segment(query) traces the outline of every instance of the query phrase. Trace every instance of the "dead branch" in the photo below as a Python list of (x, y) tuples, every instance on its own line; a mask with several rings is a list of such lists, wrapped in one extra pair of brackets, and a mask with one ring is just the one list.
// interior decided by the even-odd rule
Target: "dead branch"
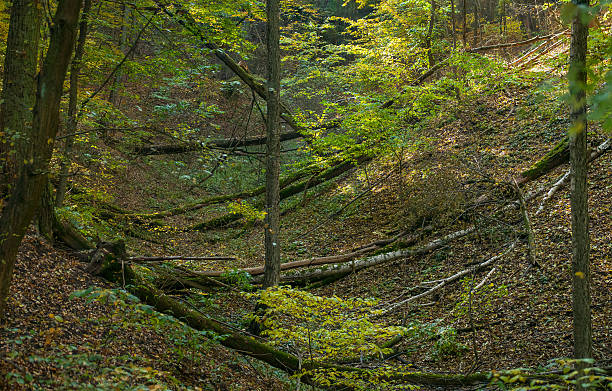
[(153, 262), (171, 260), (198, 260), (202, 261), (207, 260), (237, 260), (237, 257), (217, 256), (136, 256), (127, 258), (130, 261), (140, 263)]
[(548, 36), (545, 38), (547, 41), (530, 50), (518, 59), (509, 64), (510, 67), (514, 67), (522, 62), (532, 54), (547, 44), (552, 40), (562, 35), (567, 33), (569, 30), (565, 30), (561, 32), (556, 34), (552, 34)]
[(538, 41), (545, 40), (550, 40), (560, 35), (565, 34), (569, 32), (569, 30), (565, 30), (555, 34), (551, 34), (543, 36), (538, 36), (531, 38), (527, 40), (508, 43), (504, 43), (484, 46), (473, 48), (466, 50), (466, 52), (472, 53), (474, 52), (490, 50), (521, 46), (527, 45)]
[(515, 178), (514, 180), (514, 184), (517, 195), (519, 201), (522, 217), (524, 222), (525, 228), (527, 234), (528, 250), (528, 255), (529, 261), (532, 266), (538, 266), (536, 259), (536, 252), (535, 237), (532, 226), (527, 209), (525, 199), (520, 188)]
[(569, 170), (557, 180), (543, 198), (535, 214), (536, 216), (543, 211), (545, 205), (554, 195), (567, 181), (570, 177), (570, 172)]
[(488, 266), (494, 263), (512, 250), (515, 246), (517, 242), (513, 242), (506, 251), (487, 260), (453, 275), (442, 280), (435, 286), (422, 293), (401, 301), (390, 306), (385, 310), (384, 310), (380, 316), (388, 314), (396, 310), (403, 305), (430, 295), (451, 283), (470, 273), (472, 273)]
[(423, 246), (394, 251), (369, 257), (363, 259), (329, 265), (325, 265), (321, 267), (282, 274), (281, 281), (284, 282), (305, 283), (330, 278), (338, 278), (363, 269), (384, 264), (399, 259), (427, 253), (445, 246), (449, 243), (455, 240), (465, 236), (475, 231), (475, 227), (473, 226), (463, 230), (457, 231), (438, 239), (432, 241)]
[[(372, 252), (381, 247), (392, 243), (401, 238), (402, 234), (401, 234), (389, 239), (376, 241), (348, 253), (333, 256), (321, 257), (316, 257), (297, 261), (282, 263), (280, 269), (281, 271), (290, 270), (298, 268), (308, 267), (347, 262), (359, 256)], [(248, 273), (253, 276), (264, 274), (264, 269), (263, 265), (258, 267), (254, 267), (241, 269), (237, 271)], [(201, 271), (196, 273), (201, 276), (215, 277), (219, 277), (226, 273), (226, 271)], [(414, 235), (408, 239), (408, 242), (414, 242), (418, 239), (418, 235)]]
[[(180, 144), (171, 144), (149, 145), (140, 146), (134, 148), (134, 152), (139, 155), (150, 155), (177, 154), (204, 150), (208, 148), (221, 149), (227, 149), (239, 147), (262, 145), (266, 143), (266, 136), (262, 137), (250, 137), (242, 139), (233, 138), (225, 139), (210, 140), (199, 142)], [(280, 134), (280, 138), (281, 142), (299, 138), (304, 136), (299, 131), (291, 131)]]
[(472, 290), (472, 292), (476, 292), (476, 291), (484, 286), (488, 280), (493, 274), (497, 269), (496, 267), (493, 267), (487, 274)]
[(526, 62), (519, 67), (522, 69), (528, 68), (526, 67), (531, 64), (538, 59), (555, 48), (563, 44), (563, 40), (560, 40), (546, 48), (542, 51), (532, 58), (531, 58)]

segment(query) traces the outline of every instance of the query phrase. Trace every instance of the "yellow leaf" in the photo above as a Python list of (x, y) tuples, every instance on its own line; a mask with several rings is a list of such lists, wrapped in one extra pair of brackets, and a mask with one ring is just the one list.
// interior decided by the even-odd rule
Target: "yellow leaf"
[(583, 272), (576, 272), (575, 274), (578, 278), (583, 279), (585, 278), (585, 276)]

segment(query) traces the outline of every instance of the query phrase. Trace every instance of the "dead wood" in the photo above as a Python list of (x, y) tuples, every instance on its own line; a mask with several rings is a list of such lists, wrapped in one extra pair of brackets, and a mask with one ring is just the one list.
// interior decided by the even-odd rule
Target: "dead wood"
[[(542, 200), (535, 214), (536, 215), (540, 214), (544, 209), (545, 204), (549, 201), (560, 188), (567, 182), (570, 177), (570, 171), (568, 170), (565, 174), (560, 177), (551, 187)], [(607, 140), (602, 143), (594, 150), (592, 152), (589, 157), (589, 161), (593, 161), (608, 151), (612, 145), (612, 139), (608, 138)]]
[[(302, 192), (308, 187), (314, 187), (337, 177), (352, 169), (356, 166), (372, 159), (372, 156), (363, 156), (355, 162), (352, 160), (343, 161), (319, 173), (316, 177), (307, 179), (300, 182), (294, 183), (281, 189), (280, 194), (280, 201)], [(220, 228), (226, 225), (239, 220), (244, 216), (241, 213), (232, 212), (213, 218), (204, 222), (196, 224), (190, 227), (186, 228), (186, 231), (205, 231), (214, 228)], [(264, 207), (261, 201), (254, 205), (255, 208)]]
[(545, 40), (550, 40), (560, 35), (565, 34), (569, 32), (569, 30), (565, 30), (555, 34), (551, 34), (543, 36), (537, 36), (526, 40), (508, 43), (504, 43), (492, 45), (488, 45), (469, 49), (465, 51), (470, 53), (474, 52), (483, 51), (498, 49), (513, 47), (522, 46), (530, 44), (538, 41)]
[(514, 181), (515, 188), (519, 202), (522, 216), (527, 236), (528, 250), (528, 257), (529, 261), (532, 266), (539, 266), (536, 259), (536, 250), (535, 237), (534, 233), (527, 209), (526, 202), (519, 185), (515, 179)]
[(405, 304), (409, 303), (432, 294), (451, 283), (463, 277), (468, 274), (475, 272), (492, 264), (511, 251), (515, 246), (517, 242), (513, 242), (506, 251), (502, 253), (490, 258), (487, 260), (469, 268), (463, 270), (451, 276), (437, 281), (439, 281), (435, 286), (422, 293), (396, 303), (386, 308), (380, 316), (386, 315), (396, 310)]
[[(207, 197), (188, 204), (183, 205), (163, 211), (148, 213), (135, 213), (125, 212), (129, 215), (141, 219), (153, 219), (164, 218), (173, 216), (204, 208), (204, 207), (229, 201), (239, 199), (255, 197), (265, 192), (265, 186), (258, 186), (258, 187), (236, 193), (216, 196)], [(307, 176), (320, 173), (322, 171), (318, 166), (313, 164), (281, 178), (280, 183), (281, 189), (291, 185)]]
[[(175, 317), (195, 329), (201, 331), (210, 331), (220, 336), (219, 343), (242, 354), (252, 357), (267, 363), (290, 374), (298, 376), (303, 382), (320, 387), (305, 372), (316, 370), (332, 370), (338, 377), (345, 373), (347, 377), (358, 375), (367, 378), (371, 376), (381, 380), (402, 382), (412, 384), (422, 384), (444, 386), (449, 387), (485, 383), (489, 380), (486, 374), (457, 375), (438, 374), (417, 372), (406, 372), (389, 373), (381, 377), (370, 370), (342, 365), (317, 361), (303, 361), (293, 355), (277, 349), (253, 337), (214, 319), (207, 317), (159, 291), (149, 286), (138, 278), (136, 274), (121, 259), (116, 257), (111, 248), (98, 252), (105, 259), (103, 268), (98, 268), (94, 271), (113, 282), (121, 282), (120, 276), (116, 273), (108, 273), (108, 269), (117, 270), (123, 267), (126, 273), (133, 277), (135, 282), (125, 287), (143, 302), (154, 307), (158, 311)], [(337, 387), (333, 389), (351, 390), (351, 387)]]
[(217, 256), (136, 256), (126, 258), (130, 261), (138, 263), (154, 262), (170, 260), (237, 260), (237, 257)]
[(475, 227), (470, 227), (466, 229), (454, 232), (441, 238), (434, 240), (423, 246), (399, 250), (372, 256), (363, 259), (328, 265), (317, 267), (313, 269), (308, 269), (281, 274), (281, 281), (287, 283), (295, 283), (304, 284), (329, 278), (338, 278), (363, 269), (384, 264), (396, 260), (407, 257), (426, 253), (442, 247), (452, 241), (467, 235), (475, 231)]
[[(170, 144), (148, 145), (141, 146), (134, 148), (134, 152), (139, 155), (152, 155), (175, 154), (205, 150), (208, 148), (229, 149), (239, 147), (262, 145), (266, 143), (266, 137), (248, 137), (250, 138), (239, 139), (235, 138), (211, 140), (199, 142), (180, 144)], [(292, 131), (283, 133), (279, 136), (281, 141), (286, 141), (304, 137), (299, 131)]]

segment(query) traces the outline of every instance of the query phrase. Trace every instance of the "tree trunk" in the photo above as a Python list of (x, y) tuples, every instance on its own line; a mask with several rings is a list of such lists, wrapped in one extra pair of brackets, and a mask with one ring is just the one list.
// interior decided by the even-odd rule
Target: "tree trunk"
[(435, 20), (436, 4), (435, 0), (431, 0), (431, 10), (427, 36), (426, 37), (426, 45), (427, 53), (428, 57), (429, 67), (430, 68), (434, 66), (434, 59), (431, 45)]
[(465, 49), (467, 37), (467, 9), (466, 0), (462, 0), (462, 38), (463, 46)]
[[(585, 11), (578, 8), (590, 5), (588, 0), (575, 0), (574, 4), (578, 6), (577, 13), (572, 24), (572, 34), (570, 52), (570, 65), (568, 74), (572, 125), (569, 132), (571, 191), (572, 231), (572, 299), (574, 335), (574, 357), (579, 359), (592, 357), (592, 340), (590, 298), (589, 244), (589, 225), (587, 187), (587, 167), (588, 163), (587, 140), (587, 113), (586, 90), (587, 75), (586, 64), (588, 26), (583, 20)], [(578, 382), (576, 388), (580, 390), (585, 388)], [(586, 366), (579, 364), (577, 369), (581, 370)]]
[(65, 197), (74, 141), (77, 125), (78, 82), (80, 73), (85, 46), (88, 27), (88, 22), (91, 6), (91, 0), (84, 0), (84, 4), (83, 13), (79, 28), (79, 35), (76, 49), (74, 57), (72, 61), (70, 72), (70, 86), (68, 110), (68, 117), (66, 129), (66, 138), (64, 147), (64, 151), (60, 165), (59, 183), (56, 190), (55, 205), (61, 208)]
[[(128, 26), (131, 12), (129, 7), (125, 3), (122, 7), (121, 31), (119, 40), (120, 52), (125, 55), (128, 49), (128, 39), (129, 31)], [(121, 84), (122, 78), (122, 70), (118, 69), (115, 75), (115, 78), (111, 87), (109, 95), (109, 100), (114, 106), (118, 106), (120, 103), (119, 96), (117, 92)]]
[[(19, 174), (11, 183), (10, 191), (0, 218), (2, 233), (0, 240), (0, 320), (5, 316), (6, 304), (17, 250), (28, 226), (36, 212), (42, 191), (48, 180), (47, 175), (48, 168), (59, 120), (59, 110), (62, 88), (74, 44), (74, 38), (81, 6), (81, 0), (61, 0), (58, 5), (52, 28), (50, 44), (38, 79), (36, 100), (33, 112), (32, 128), (29, 136), (25, 154), (19, 156)], [(17, 69), (8, 67), (6, 80), (16, 80), (20, 75), (14, 73)], [(12, 8), (17, 8), (14, 14), (21, 14), (22, 1), (15, 1)], [(26, 10), (30, 11), (37, 2), (27, 2)], [(25, 29), (21, 18), (21, 24), (14, 27)], [(30, 23), (38, 23), (35, 19)], [(7, 59), (14, 56), (6, 56)]]
[(453, 52), (456, 48), (456, 35), (455, 16), (455, 5), (454, 0), (450, 0), (451, 6), (451, 28), (452, 30), (451, 34), (452, 36)]
[[(331, 167), (320, 173), (316, 177), (298, 182), (284, 188), (279, 193), (279, 198), (281, 201), (301, 192), (309, 187), (311, 188), (341, 175), (356, 166), (354, 161), (345, 161)], [(187, 228), (187, 230), (196, 230), (203, 231), (212, 228), (217, 228), (238, 220), (243, 217), (240, 213), (229, 213), (192, 226)], [(371, 157), (363, 157), (356, 159), (358, 164), (371, 160)], [(262, 203), (258, 203), (254, 206), (258, 208), (262, 207)]]
[(24, 199), (28, 194), (16, 192), (18, 180), (28, 175), (23, 164), (30, 154), (29, 147), (33, 133), (32, 128), (33, 114), (31, 110), (36, 100), (36, 83), (37, 59), (40, 31), (39, 0), (14, 0), (11, 10), (4, 69), (2, 103), (0, 107), (0, 207), (5, 206), (1, 211), (0, 222), (0, 321), (4, 316), (8, 292), (12, 276), (16, 253), (23, 234), (34, 214), (35, 205), (21, 202), (21, 210), (17, 204), (18, 198)]
[(478, 0), (473, 0), (474, 17), (473, 24), (473, 47), (477, 46), (478, 42), (479, 31), (480, 27), (479, 26), (479, 4)]
[(15, 0), (11, 9), (10, 21), (4, 67), (2, 98), (0, 109), (0, 159), (0, 200), (4, 200), (8, 194), (10, 185), (19, 174), (21, 163), (27, 154), (29, 143), (28, 137), (31, 133), (32, 115), (31, 108), (35, 105), (36, 95), (36, 80), (38, 51), (40, 31), (39, 0)]
[(280, 219), (280, 188), (279, 184), (280, 164), (280, 136), (279, 121), (280, 107), (279, 103), (280, 97), (280, 59), (279, 0), (268, 0), (266, 8), (267, 16), (267, 42), (268, 66), (267, 99), (267, 119), (266, 123), (267, 137), (266, 184), (266, 203), (265, 246), (265, 259), (264, 288), (279, 284), (280, 277), (280, 245), (279, 241)]

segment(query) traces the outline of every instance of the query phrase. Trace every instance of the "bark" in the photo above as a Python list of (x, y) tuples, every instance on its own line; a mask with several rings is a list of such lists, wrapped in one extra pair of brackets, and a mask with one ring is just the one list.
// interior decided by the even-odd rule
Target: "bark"
[[(386, 315), (393, 312), (403, 305), (419, 299), (423, 297), (428, 296), (436, 292), (451, 283), (458, 280), (466, 275), (471, 274), (479, 270), (487, 267), (493, 264), (503, 256), (508, 253), (514, 248), (516, 243), (512, 243), (505, 252), (490, 258), (489, 259), (467, 269), (461, 271), (451, 276), (441, 280), (435, 281), (438, 283), (426, 291), (422, 293), (394, 304), (385, 309), (381, 316)], [(474, 290), (478, 289), (477, 286)]]
[[(125, 3), (122, 7), (122, 14), (121, 29), (119, 41), (119, 45), (121, 53), (125, 53), (128, 49), (128, 40), (129, 30), (128, 26), (131, 13), (130, 9)], [(109, 95), (109, 101), (115, 106), (119, 106), (119, 96), (117, 93), (117, 91), (120, 87), (122, 80), (122, 70), (118, 69), (115, 75), (115, 78), (111, 87)]]
[[(302, 181), (286, 187), (279, 191), (280, 201), (290, 197), (303, 191), (308, 187), (312, 188), (327, 181), (337, 177), (355, 167), (355, 163), (351, 161), (344, 161), (318, 174), (315, 178)], [(228, 213), (226, 214), (206, 221), (187, 228), (187, 230), (197, 230), (202, 231), (213, 228), (218, 228), (239, 220), (243, 217), (241, 213)], [(357, 160), (357, 164), (360, 164), (371, 159), (370, 157), (364, 157)], [(254, 206), (258, 208), (263, 206), (260, 202)]]
[[(214, 140), (184, 144), (166, 144), (141, 146), (134, 149), (134, 152), (139, 155), (153, 155), (176, 154), (203, 150), (207, 148), (212, 148), (229, 149), (239, 147), (262, 145), (266, 143), (266, 137), (251, 137), (243, 139), (224, 139)], [(295, 131), (291, 131), (280, 134), (280, 141), (288, 141), (303, 137), (302, 133)]]
[(464, 49), (467, 43), (467, 9), (466, 0), (462, 0), (462, 39)]
[(62, 207), (66, 192), (70, 165), (72, 158), (74, 139), (77, 128), (77, 112), (79, 75), (81, 70), (83, 56), (85, 48), (89, 17), (91, 8), (91, 0), (84, 0), (84, 5), (83, 12), (79, 28), (79, 34), (74, 57), (71, 64), (70, 75), (70, 84), (68, 110), (68, 117), (66, 127), (66, 136), (63, 154), (60, 165), (59, 183), (56, 190), (55, 203), (56, 207)]
[(142, 256), (136, 257), (129, 257), (128, 260), (132, 262), (142, 263), (151, 262), (156, 262), (170, 260), (237, 260), (237, 257), (213, 256), (148, 256), (150, 257)]
[[(261, 186), (248, 190), (232, 194), (208, 197), (189, 204), (184, 205), (164, 211), (149, 213), (120, 213), (144, 219), (152, 219), (168, 217), (199, 209), (211, 205), (233, 200), (245, 198), (255, 197), (265, 192), (265, 186)], [(305, 168), (288, 175), (280, 180), (281, 189), (291, 185), (307, 176), (320, 173), (321, 171), (317, 165), (310, 165)]]
[[(570, 117), (572, 123), (569, 134), (571, 190), (572, 232), (572, 294), (574, 349), (574, 357), (578, 359), (592, 357), (592, 338), (589, 253), (590, 248), (589, 237), (588, 195), (587, 179), (588, 163), (587, 140), (587, 107), (586, 94), (587, 72), (586, 66), (588, 26), (583, 20), (585, 11), (578, 7), (590, 5), (588, 0), (575, 0), (574, 4), (578, 6), (576, 15), (572, 24), (572, 34), (570, 52), (570, 66), (568, 74), (571, 113)], [(576, 365), (582, 374), (585, 365)], [(580, 390), (585, 389), (579, 382), (575, 387)]]
[[(570, 169), (565, 174), (558, 179), (551, 187), (542, 200), (536, 212), (536, 216), (543, 211), (545, 205), (554, 195), (567, 181), (570, 177)], [(605, 153), (609, 151), (612, 146), (612, 139), (609, 138), (601, 144), (590, 154), (589, 158), (589, 162), (593, 161)]]
[(433, 34), (435, 20), (436, 4), (436, 0), (431, 0), (431, 10), (429, 24), (428, 28), (428, 32), (425, 40), (428, 58), (429, 66), (430, 68), (434, 66), (434, 59), (431, 46), (431, 42)]
[(0, 172), (0, 200), (4, 200), (7, 196), (12, 182), (18, 177), (21, 163), (28, 153), (33, 115), (31, 109), (35, 105), (36, 95), (36, 80), (40, 25), (39, 0), (15, 0), (11, 9), (10, 20), (4, 68), (3, 84), (0, 109)]
[(455, 15), (455, 5), (454, 0), (450, 0), (451, 8), (451, 33), (452, 37), (453, 51), (456, 50), (456, 36)]
[(526, 202), (519, 185), (515, 179), (514, 183), (520, 205), (521, 212), (527, 236), (528, 248), (528, 255), (529, 261), (532, 266), (538, 266), (536, 258), (536, 250), (535, 237), (530, 218), (528, 212)]
[[(392, 243), (399, 239), (399, 235), (398, 237), (373, 242), (353, 251), (343, 254), (325, 257), (317, 257), (290, 262), (282, 263), (281, 266), (281, 271), (331, 264), (347, 262), (365, 254), (373, 252), (384, 246)], [(264, 267), (260, 266), (259, 267), (255, 267), (240, 269), (237, 271), (247, 273), (253, 276), (264, 274)], [(226, 271), (218, 271), (206, 271), (196, 272), (198, 275), (212, 277), (219, 277), (228, 272)], [(413, 235), (403, 243), (413, 244), (418, 239), (419, 235)]]
[[(205, 316), (144, 283), (121, 258), (116, 256), (114, 251), (125, 252), (120, 243), (105, 243), (98, 246), (97, 250), (92, 253), (89, 270), (116, 283), (122, 283), (129, 280), (133, 284), (129, 284), (125, 287), (143, 302), (154, 307), (157, 311), (172, 315), (194, 329), (202, 331), (211, 331), (216, 334), (225, 337), (218, 339), (221, 345), (264, 362), (274, 367), (293, 375), (297, 375), (303, 382), (317, 386), (309, 376), (303, 374), (304, 371), (327, 369), (339, 372), (339, 377), (344, 373), (367, 377), (372, 374), (371, 370), (311, 360), (302, 361), (297, 357), (273, 347), (255, 338), (215, 320)], [(395, 381), (405, 383), (444, 386), (452, 387), (488, 383), (488, 375), (479, 373), (468, 375), (440, 374), (417, 372), (399, 373), (389, 373), (376, 378), (382, 381)], [(351, 390), (351, 387), (332, 388), (334, 389)]]
[(296, 283), (303, 284), (330, 278), (340, 278), (349, 274), (363, 269), (388, 263), (400, 259), (416, 255), (424, 254), (440, 248), (446, 245), (450, 242), (465, 236), (475, 231), (474, 226), (466, 229), (454, 232), (439, 239), (434, 240), (423, 246), (412, 248), (398, 250), (369, 257), (362, 259), (349, 262), (319, 267), (312, 269), (303, 270), (281, 274), (281, 282), (288, 283)]
[(472, 48), (465, 51), (470, 53), (474, 52), (492, 50), (513, 47), (528, 45), (535, 42), (543, 40), (548, 40), (553, 39), (561, 35), (566, 33), (566, 31), (562, 31), (564, 32), (542, 36), (538, 36), (522, 41), (508, 43), (504, 43), (492, 45), (488, 45), (479, 47)]
[[(38, 78), (37, 91), (33, 114), (32, 129), (27, 148), (20, 162), (21, 167), (19, 174), (13, 182), (0, 219), (0, 227), (2, 227), (2, 236), (0, 240), (0, 318), (4, 317), (7, 298), (17, 251), (27, 227), (36, 213), (43, 188), (48, 183), (47, 172), (59, 120), (59, 107), (63, 84), (74, 44), (75, 33), (81, 6), (81, 0), (62, 0), (58, 4), (52, 27), (49, 47)], [(9, 78), (14, 76), (9, 73)]]
[(548, 153), (526, 170), (522, 172), (520, 176), (517, 180), (518, 184), (521, 185), (527, 182), (532, 181), (551, 171), (560, 165), (569, 161), (569, 138), (566, 136), (557, 143)]

